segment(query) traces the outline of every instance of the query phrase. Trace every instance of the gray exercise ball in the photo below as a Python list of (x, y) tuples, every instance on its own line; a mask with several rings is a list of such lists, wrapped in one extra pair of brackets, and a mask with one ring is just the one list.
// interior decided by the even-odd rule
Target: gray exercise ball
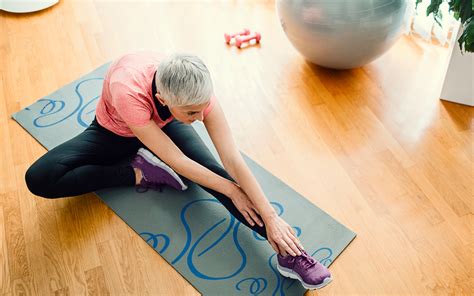
[(390, 48), (400, 36), (406, 17), (408, 0), (276, 0), (276, 6), (281, 25), (289, 40), (298, 51), (311, 62), (324, 67), (338, 69), (347, 69), (359, 67), (368, 63), (380, 56)]

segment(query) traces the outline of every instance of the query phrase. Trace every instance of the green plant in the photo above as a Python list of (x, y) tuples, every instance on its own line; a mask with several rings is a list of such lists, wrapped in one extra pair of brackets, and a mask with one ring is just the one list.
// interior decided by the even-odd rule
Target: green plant
[[(426, 14), (427, 16), (433, 14), (436, 22), (441, 25), (440, 21), (442, 17), (442, 14), (440, 8), (441, 4), (445, 1), (447, 1), (449, 6), (449, 11), (454, 13), (454, 17), (458, 20), (460, 20), (463, 31), (458, 41), (461, 51), (474, 52), (474, 2), (471, 0), (431, 0), (431, 4), (427, 7)], [(423, 0), (416, 0), (416, 6), (417, 8), (419, 3), (423, 2)]]

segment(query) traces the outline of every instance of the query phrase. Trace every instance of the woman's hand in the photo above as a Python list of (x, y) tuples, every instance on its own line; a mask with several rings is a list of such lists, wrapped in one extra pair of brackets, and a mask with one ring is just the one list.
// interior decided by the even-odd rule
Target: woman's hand
[(263, 223), (257, 214), (257, 210), (245, 192), (241, 189), (239, 185), (234, 183), (235, 188), (229, 196), (233, 203), (239, 211), (244, 217), (250, 225), (254, 226), (256, 223), (263, 228)]
[(295, 234), (295, 232), (291, 226), (286, 223), (283, 219), (276, 215), (265, 219), (266, 231), (269, 242), (274, 250), (281, 255), (285, 255), (289, 254), (293, 256), (301, 255), (300, 249), (303, 250), (303, 246), (298, 239)]

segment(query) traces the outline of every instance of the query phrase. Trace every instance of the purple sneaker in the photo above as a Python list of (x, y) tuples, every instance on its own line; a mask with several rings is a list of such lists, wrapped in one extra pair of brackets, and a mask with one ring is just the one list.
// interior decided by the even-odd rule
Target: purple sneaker
[(183, 191), (187, 189), (187, 187), (183, 182), (179, 176), (167, 165), (149, 151), (143, 148), (140, 148), (137, 153), (137, 154), (131, 163), (131, 166), (141, 170), (143, 177), (140, 183), (140, 185), (146, 188), (156, 188), (156, 186), (164, 185), (168, 185), (178, 190), (182, 190)]
[(294, 257), (290, 255), (285, 256), (277, 255), (277, 270), (284, 276), (290, 278), (299, 280), (305, 289), (318, 289), (324, 287), (332, 281), (331, 275), (328, 269), (319, 262), (310, 256), (303, 250), (301, 250), (302, 255)]

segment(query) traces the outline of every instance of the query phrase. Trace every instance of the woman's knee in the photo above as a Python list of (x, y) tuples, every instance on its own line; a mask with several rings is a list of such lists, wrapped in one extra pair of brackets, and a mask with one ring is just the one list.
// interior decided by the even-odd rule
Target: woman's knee
[(41, 163), (36, 162), (28, 168), (25, 174), (25, 182), (30, 192), (38, 196), (46, 198), (56, 198), (53, 192), (54, 186), (53, 182), (50, 177), (52, 172), (52, 168), (40, 165)]

